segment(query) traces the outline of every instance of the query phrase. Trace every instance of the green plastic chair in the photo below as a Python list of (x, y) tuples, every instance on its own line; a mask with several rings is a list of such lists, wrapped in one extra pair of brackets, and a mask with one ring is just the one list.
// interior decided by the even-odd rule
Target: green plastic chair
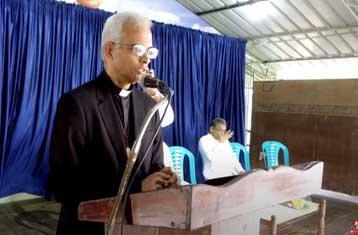
[(271, 168), (279, 165), (279, 153), (281, 149), (283, 152), (284, 161), (284, 165), (289, 166), (289, 153), (288, 149), (285, 145), (280, 142), (276, 141), (270, 141), (264, 141), (262, 144), (262, 151), (263, 151), (265, 155), (264, 160), (266, 169), (267, 168)]
[[(242, 156), (244, 157), (244, 167), (245, 171), (250, 171), (251, 169), (249, 157), (249, 153), (245, 147), (239, 143), (237, 142), (231, 142), (230, 144), (233, 150), (236, 155), (238, 160), (240, 161), (240, 156)], [(241, 154), (242, 151), (242, 155)]]
[(169, 149), (171, 154), (173, 165), (174, 171), (179, 174), (180, 179), (184, 181), (184, 158), (187, 157), (189, 161), (190, 178), (191, 184), (197, 184), (195, 169), (195, 160), (194, 156), (189, 150), (184, 147), (180, 146), (170, 146)]

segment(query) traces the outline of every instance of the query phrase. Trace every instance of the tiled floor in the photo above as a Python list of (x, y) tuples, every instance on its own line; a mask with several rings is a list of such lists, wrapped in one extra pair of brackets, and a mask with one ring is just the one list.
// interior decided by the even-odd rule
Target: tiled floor
[[(8, 203), (0, 205), (0, 235), (50, 235), (55, 234), (55, 230), (59, 213), (59, 203), (45, 201), (43, 198)], [(352, 230), (352, 222), (354, 219), (358, 219), (358, 204), (350, 203), (334, 199), (327, 198), (326, 225), (325, 235), (348, 235), (351, 228)], [(314, 227), (317, 223), (317, 215), (311, 215), (289, 222), (298, 226), (302, 226), (307, 228)], [(317, 201), (321, 198), (316, 196), (312, 200)]]
[(56, 227), (60, 208), (58, 203), (53, 202), (49, 202), (41, 198), (36, 199), (26, 200), (24, 201), (12, 202), (0, 205), (0, 235), (50, 235), (55, 234)]
[[(353, 219), (358, 219), (358, 204), (354, 203), (316, 195), (312, 197), (312, 201), (319, 203), (320, 199), (326, 199), (327, 203), (325, 221), (325, 235), (348, 235), (350, 230), (353, 229), (352, 225)], [(282, 227), (286, 227), (286, 231), (290, 231), (292, 229), (289, 229), (291, 226), (309, 231), (316, 231), (318, 225), (319, 219), (318, 213), (312, 213), (312, 214), (301, 217), (290, 221), (285, 223)], [(300, 235), (300, 233), (288, 233), (294, 235)], [(287, 233), (285, 234), (277, 233), (280, 235), (287, 235)], [(264, 235), (265, 233), (260, 234)]]
[[(352, 224), (353, 224), (353, 220), (358, 219), (358, 204), (349, 202), (342, 201), (335, 199), (331, 199), (327, 198), (327, 205), (325, 221), (326, 224), (325, 235), (348, 235), (350, 230), (353, 229)], [(317, 213), (316, 215), (298, 220), (295, 224), (303, 227), (312, 226), (312, 221), (317, 225), (318, 217)], [(314, 200), (318, 202), (318, 198), (314, 196)]]

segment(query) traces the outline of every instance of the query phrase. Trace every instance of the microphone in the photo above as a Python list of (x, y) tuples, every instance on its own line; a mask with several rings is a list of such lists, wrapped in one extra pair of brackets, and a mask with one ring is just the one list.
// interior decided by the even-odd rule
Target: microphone
[(139, 83), (145, 87), (152, 88), (164, 89), (167, 88), (167, 85), (162, 81), (150, 74), (145, 74), (143, 75), (142, 75), (139, 81)]

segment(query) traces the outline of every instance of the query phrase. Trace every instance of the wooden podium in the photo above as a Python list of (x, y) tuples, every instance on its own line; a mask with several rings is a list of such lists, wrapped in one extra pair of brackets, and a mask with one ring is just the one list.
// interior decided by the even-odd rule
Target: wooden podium
[[(200, 185), (190, 185), (181, 187), (134, 194), (130, 195), (132, 210), (133, 225), (124, 225), (124, 235), (216, 235), (223, 234), (227, 235), (240, 234), (255, 235), (259, 234), (260, 214), (267, 208), (279, 203), (317, 193), (321, 188), (323, 172), (323, 162), (311, 162), (290, 167), (282, 166), (269, 170), (259, 169), (243, 174), (220, 186)], [(98, 200), (82, 202), (79, 208), (79, 219), (87, 221), (107, 222), (114, 199), (108, 198)], [(119, 223), (116, 230), (119, 235)]]

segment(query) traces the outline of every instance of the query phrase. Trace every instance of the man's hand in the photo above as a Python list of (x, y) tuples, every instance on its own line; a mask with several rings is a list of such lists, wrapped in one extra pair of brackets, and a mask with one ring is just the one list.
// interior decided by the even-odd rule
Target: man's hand
[(223, 132), (223, 134), (219, 136), (219, 141), (220, 143), (224, 143), (225, 141), (230, 139), (233, 135), (234, 134), (233, 131), (230, 130), (228, 131)]
[(156, 172), (150, 175), (142, 181), (142, 192), (149, 191), (164, 188), (165, 188), (178, 185), (180, 183), (177, 176), (174, 173), (170, 167), (163, 167), (160, 172)]
[[(157, 88), (150, 88), (146, 87), (144, 90), (147, 94), (153, 98), (156, 102), (159, 102), (161, 98), (160, 94)], [(151, 74), (154, 78), (155, 74), (154, 76), (154, 70), (152, 69), (148, 69), (147, 73)]]
[(161, 169), (161, 172), (163, 172), (171, 176), (169, 180), (166, 180), (168, 181), (164, 183), (164, 186), (165, 188), (168, 187), (180, 186), (180, 180), (178, 176), (177, 178), (177, 176), (173, 171), (171, 167), (165, 167)]
[(158, 89), (156, 88), (146, 88), (144, 89), (147, 94), (152, 97), (157, 95), (158, 91)]

